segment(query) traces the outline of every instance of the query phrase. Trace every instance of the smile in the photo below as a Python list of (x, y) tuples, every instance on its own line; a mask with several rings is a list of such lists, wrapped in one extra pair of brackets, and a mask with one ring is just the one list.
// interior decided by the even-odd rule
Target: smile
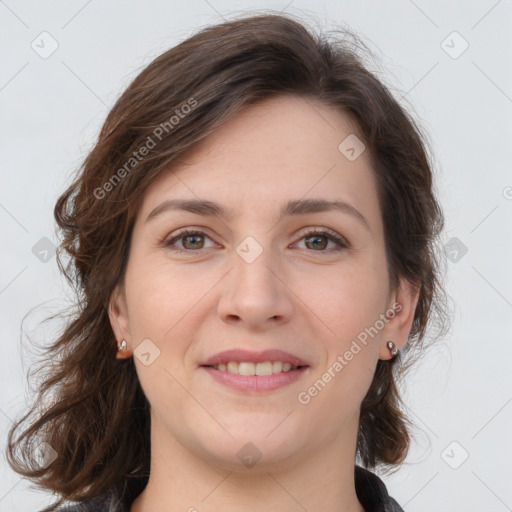
[[(204, 371), (209, 374), (212, 379), (226, 387), (245, 393), (249, 392), (260, 393), (273, 391), (291, 384), (300, 379), (308, 372), (309, 366), (294, 367), (289, 363), (283, 363), (279, 361), (273, 362), (254, 363), (234, 362), (212, 366), (201, 366), (199, 369)], [(267, 373), (260, 374), (256, 374), (257, 371), (262, 371)], [(277, 371), (281, 367), (281, 371)]]
[(291, 363), (279, 361), (269, 361), (257, 363), (249, 362), (244, 362), (231, 361), (231, 362), (218, 364), (210, 367), (218, 370), (235, 374), (250, 376), (254, 375), (263, 376), (287, 372), (301, 368), (301, 366), (292, 365)]

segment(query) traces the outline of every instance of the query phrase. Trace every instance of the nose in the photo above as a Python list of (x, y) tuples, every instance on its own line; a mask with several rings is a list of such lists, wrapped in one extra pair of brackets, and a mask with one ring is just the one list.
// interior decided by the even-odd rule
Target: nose
[(218, 314), (222, 321), (233, 325), (240, 324), (253, 331), (262, 331), (270, 327), (286, 323), (292, 316), (294, 309), (293, 294), (288, 286), (286, 276), (282, 266), (273, 258), (270, 250), (265, 250), (252, 262), (247, 261), (237, 253), (233, 253), (233, 267), (222, 281), (223, 288), (222, 293), (218, 306)]

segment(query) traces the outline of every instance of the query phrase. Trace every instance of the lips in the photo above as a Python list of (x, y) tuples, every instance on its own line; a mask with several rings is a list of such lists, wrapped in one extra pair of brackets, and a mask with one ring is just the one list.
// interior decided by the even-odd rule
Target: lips
[(302, 367), (309, 366), (307, 363), (298, 357), (285, 351), (274, 349), (257, 352), (249, 351), (241, 349), (231, 349), (216, 354), (203, 362), (200, 366), (215, 366), (221, 364), (226, 364), (230, 362), (242, 362), (263, 363), (269, 361), (279, 361), (293, 365), (291, 366)]

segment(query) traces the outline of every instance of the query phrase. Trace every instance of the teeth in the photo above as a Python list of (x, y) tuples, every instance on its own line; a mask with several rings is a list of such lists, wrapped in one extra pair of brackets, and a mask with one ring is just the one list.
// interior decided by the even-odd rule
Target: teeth
[(249, 362), (238, 362), (233, 361), (226, 363), (221, 363), (213, 367), (221, 371), (248, 376), (258, 375), (259, 376), (264, 376), (289, 371), (298, 367), (296, 366), (292, 366), (290, 362), (275, 361), (273, 362), (269, 361), (257, 363)]
[(251, 362), (241, 362), (240, 364), (239, 362), (238, 373), (241, 375), (255, 375), (255, 364)]

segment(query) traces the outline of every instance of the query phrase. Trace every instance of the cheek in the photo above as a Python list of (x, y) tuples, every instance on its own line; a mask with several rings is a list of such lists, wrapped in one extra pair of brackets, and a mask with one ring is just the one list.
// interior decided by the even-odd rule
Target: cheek
[(376, 268), (369, 265), (362, 265), (338, 272), (331, 272), (322, 286), (313, 287), (314, 292), (309, 294), (309, 299), (305, 302), (322, 321), (326, 328), (327, 339), (332, 347), (341, 349), (366, 328), (373, 326), (385, 309), (387, 290), (387, 282), (383, 275)]
[(164, 339), (169, 336), (172, 331), (179, 327), (180, 319), (190, 319), (189, 315), (194, 307), (213, 285), (208, 283), (208, 276), (202, 273), (202, 278), (198, 278), (198, 271), (188, 272), (166, 262), (153, 263), (149, 260), (139, 265), (134, 260), (131, 272), (127, 271), (127, 294), (131, 298), (130, 307), (130, 322), (132, 329), (149, 338), (149, 333), (157, 339)]
[(374, 327), (379, 325), (380, 315), (385, 312), (385, 300), (387, 292), (387, 282), (374, 266), (366, 265), (347, 272), (333, 273), (329, 282), (322, 292), (318, 289), (312, 301), (314, 313), (323, 321), (318, 324), (324, 326), (323, 346), (325, 359), (315, 375), (315, 389), (311, 389), (312, 393), (318, 392), (319, 399), (315, 398), (317, 411), (320, 416), (327, 414), (339, 415), (340, 422), (350, 410), (355, 414), (371, 383), (379, 352), (380, 331), (376, 332)]

